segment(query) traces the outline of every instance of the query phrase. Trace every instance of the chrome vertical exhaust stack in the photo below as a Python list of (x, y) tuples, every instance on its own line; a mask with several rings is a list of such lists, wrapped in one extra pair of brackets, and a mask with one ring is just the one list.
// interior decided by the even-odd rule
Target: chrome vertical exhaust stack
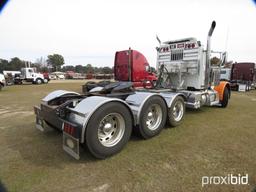
[(208, 33), (207, 39), (207, 43), (206, 58), (206, 63), (205, 84), (206, 87), (211, 86), (210, 83), (210, 63), (211, 47), (211, 37), (214, 30), (216, 26), (216, 22), (214, 21), (212, 21), (212, 23)]
[(207, 55), (209, 56), (207, 59), (211, 59), (209, 57), (210, 57), (211, 47), (211, 37), (214, 30), (216, 26), (216, 22), (214, 20), (211, 25), (210, 29), (208, 33), (207, 42)]
[(215, 28), (216, 24), (216, 22), (214, 20), (211, 25), (211, 27), (208, 33), (208, 36), (212, 36), (212, 34)]

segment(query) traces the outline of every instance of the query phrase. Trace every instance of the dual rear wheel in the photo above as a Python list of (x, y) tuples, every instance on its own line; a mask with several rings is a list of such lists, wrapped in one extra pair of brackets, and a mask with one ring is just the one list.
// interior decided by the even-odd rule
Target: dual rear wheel
[(122, 149), (128, 141), (131, 135), (132, 129), (132, 117), (128, 108), (124, 104), (117, 102), (110, 102), (100, 107), (92, 116), (89, 121), (87, 126), (85, 139), (86, 141), (86, 146), (94, 157), (101, 159), (103, 159), (107, 157), (117, 153), (122, 150)]
[(146, 102), (143, 107), (141, 111), (140, 126), (138, 127), (139, 133), (144, 139), (147, 139), (157, 135), (161, 132), (165, 125), (167, 119), (170, 126), (174, 127), (179, 125), (182, 121), (185, 113), (185, 107), (184, 100), (181, 96), (177, 96), (173, 101), (171, 106), (167, 107), (165, 102), (161, 97), (157, 96), (154, 96), (149, 99)]
[(48, 83), (48, 79), (45, 79), (37, 78), (34, 83), (36, 84), (40, 84), (44, 83), (47, 84)]
[[(85, 138), (85, 144), (88, 149), (94, 157), (101, 159), (108, 157), (117, 153), (122, 150), (125, 145), (128, 141), (132, 133), (133, 121), (132, 115), (130, 111), (124, 104), (117, 102), (111, 102), (102, 106), (93, 114), (88, 123), (87, 126)], [(166, 123), (167, 117), (171, 126), (176, 126), (181, 123), (185, 112), (184, 101), (179, 95), (173, 102), (171, 107), (168, 109), (164, 100), (159, 96), (153, 96), (147, 100), (140, 111), (139, 126), (135, 127), (135, 131), (140, 134), (142, 138), (146, 139), (150, 138), (159, 134), (164, 127)]]

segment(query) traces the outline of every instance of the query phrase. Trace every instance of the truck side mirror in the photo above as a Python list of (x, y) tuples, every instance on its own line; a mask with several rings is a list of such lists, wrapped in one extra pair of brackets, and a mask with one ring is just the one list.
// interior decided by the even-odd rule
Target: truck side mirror
[(146, 71), (150, 73), (151, 72), (150, 67), (149, 65), (146, 65), (145, 68)]
[(223, 52), (221, 56), (222, 56), (222, 61), (221, 65), (224, 65), (227, 61), (227, 52)]

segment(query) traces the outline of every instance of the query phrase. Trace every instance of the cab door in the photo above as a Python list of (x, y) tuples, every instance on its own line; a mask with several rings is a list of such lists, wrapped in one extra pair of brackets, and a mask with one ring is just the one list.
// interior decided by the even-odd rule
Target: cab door
[(26, 78), (28, 79), (32, 79), (34, 75), (34, 73), (33, 69), (29, 68), (27, 68), (26, 71)]

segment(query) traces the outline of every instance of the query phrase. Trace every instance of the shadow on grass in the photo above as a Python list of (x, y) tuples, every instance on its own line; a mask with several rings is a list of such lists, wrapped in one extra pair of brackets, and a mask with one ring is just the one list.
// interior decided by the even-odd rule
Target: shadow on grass
[(0, 179), (0, 192), (7, 192), (7, 190), (3, 183), (2, 183)]
[(205, 108), (194, 109), (190, 108), (186, 108), (186, 111), (185, 116), (191, 114), (200, 114), (205, 112), (206, 108), (204, 107)]
[[(41, 165), (49, 167), (57, 168), (62, 168), (66, 164), (74, 164), (88, 163), (93, 162), (100, 161), (92, 156), (87, 148), (80, 146), (80, 160), (77, 160), (72, 157), (63, 150), (62, 142), (62, 133), (54, 129), (49, 129), (51, 130), (45, 132), (41, 132), (35, 128), (34, 122), (29, 123), (25, 123), (17, 127), (13, 128), (11, 136), (6, 138), (9, 148), (14, 151), (18, 151), (23, 161), (29, 161), (29, 163), (36, 165)], [(133, 130), (131, 137), (128, 143), (131, 142), (144, 142), (145, 140), (137, 133)], [(189, 109), (185, 112), (188, 114), (198, 114), (203, 113), (206, 109), (192, 110), (194, 109)], [(167, 122), (164, 129), (173, 129), (176, 127), (170, 127)], [(186, 119), (185, 117), (183, 121)]]
[(22, 125), (22, 127), (18, 127), (13, 130), (16, 133), (10, 137), (7, 137), (6, 139), (8, 143), (8, 148), (14, 151), (18, 151), (23, 161), (29, 161), (29, 163), (36, 165), (41, 165), (49, 167), (58, 168), (62, 168), (64, 164), (71, 163), (83, 163), (87, 162), (87, 163), (96, 161), (96, 159), (91, 156), (87, 149), (81, 148), (80, 152), (81, 158), (79, 161), (76, 160), (65, 152), (62, 147), (62, 133), (53, 129), (46, 132), (41, 132), (34, 127), (34, 123), (29, 123), (31, 124)]

